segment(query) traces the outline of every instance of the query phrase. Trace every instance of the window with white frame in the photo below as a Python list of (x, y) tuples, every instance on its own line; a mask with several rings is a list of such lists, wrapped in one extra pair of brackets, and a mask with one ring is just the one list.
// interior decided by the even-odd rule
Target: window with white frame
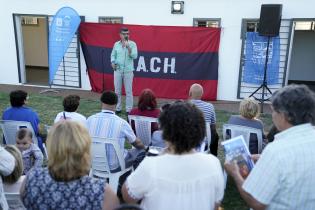
[(123, 22), (123, 17), (112, 17), (106, 16), (103, 16), (99, 17), (99, 23), (107, 23), (118, 24), (122, 24)]
[(220, 19), (206, 18), (194, 18), (193, 21), (193, 26), (198, 27), (213, 27), (217, 28), (220, 27)]
[(315, 29), (315, 21), (297, 21), (295, 22), (294, 23), (294, 30), (310, 31), (314, 31)]

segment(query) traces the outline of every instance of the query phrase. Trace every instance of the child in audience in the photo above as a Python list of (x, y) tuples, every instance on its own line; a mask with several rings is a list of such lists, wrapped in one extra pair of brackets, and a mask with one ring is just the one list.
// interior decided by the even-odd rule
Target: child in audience
[[(23, 170), (23, 162), (21, 153), (17, 147), (13, 145), (5, 145), (5, 150), (11, 154), (14, 157), (15, 161), (15, 166), (13, 171), (10, 175), (1, 177), (3, 178), (3, 188), (5, 193), (14, 193), (18, 194), (20, 191), (21, 186), (25, 176), (22, 176)], [(9, 209), (22, 210), (26, 209), (25, 208), (23, 204), (20, 199), (21, 198), (19, 198), (12, 200), (8, 200)]]
[(29, 129), (25, 128), (21, 128), (17, 133), (16, 138), (16, 144), (19, 150), (21, 151), (22, 155), (24, 168), (23, 172), (24, 176), (32, 167), (41, 167), (43, 163), (43, 155), (39, 147), (32, 142), (32, 133)]

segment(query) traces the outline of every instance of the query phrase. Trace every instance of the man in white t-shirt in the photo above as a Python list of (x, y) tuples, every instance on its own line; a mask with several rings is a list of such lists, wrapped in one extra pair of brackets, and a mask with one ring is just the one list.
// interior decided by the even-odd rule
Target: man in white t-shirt
[(64, 111), (57, 114), (56, 119), (55, 117), (54, 123), (55, 123), (61, 120), (71, 120), (79, 122), (86, 126), (86, 117), (81, 114), (77, 113), (76, 110), (78, 109), (80, 102), (80, 97), (77, 95), (69, 95), (64, 98), (63, 103)]

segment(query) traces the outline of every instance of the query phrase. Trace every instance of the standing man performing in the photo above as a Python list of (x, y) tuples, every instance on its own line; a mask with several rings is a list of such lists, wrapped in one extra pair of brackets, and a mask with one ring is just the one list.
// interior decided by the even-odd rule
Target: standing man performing
[(133, 106), (133, 97), (132, 88), (134, 65), (133, 60), (137, 58), (138, 52), (136, 43), (130, 40), (129, 39), (129, 32), (128, 28), (121, 28), (120, 32), (120, 36), (121, 40), (116, 42), (111, 53), (111, 64), (114, 71), (114, 80), (115, 92), (118, 97), (118, 102), (116, 108), (116, 114), (121, 113), (122, 107), (121, 100), (122, 84), (124, 84), (126, 95), (126, 111), (128, 115)]

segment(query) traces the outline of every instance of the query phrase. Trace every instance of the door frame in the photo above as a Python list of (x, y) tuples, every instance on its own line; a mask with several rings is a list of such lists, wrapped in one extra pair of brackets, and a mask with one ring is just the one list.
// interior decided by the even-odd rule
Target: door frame
[(315, 18), (292, 18), (291, 25), (290, 42), (290, 44), (287, 55), (287, 64), (285, 81), (284, 85), (288, 85), (290, 70), (290, 66), (292, 55), (292, 48), (294, 43), (295, 29), (295, 23), (301, 21), (301, 22), (310, 21), (310, 22), (315, 21)]
[[(48, 15), (40, 14), (30, 14), (16, 13), (12, 13), (14, 28), (15, 39), (16, 49), (17, 60), (18, 70), (19, 83), (23, 84), (27, 84), (26, 81), (26, 71), (25, 64), (24, 45), (23, 34), (22, 30), (21, 17), (23, 16), (38, 17), (42, 18), (42, 17), (46, 19), (46, 23), (47, 29), (46, 28), (47, 36), (47, 49), (48, 50), (48, 40), (49, 32), (48, 19)], [(48, 51), (47, 50), (47, 56), (48, 55)], [(48, 83), (47, 86), (49, 85)]]

